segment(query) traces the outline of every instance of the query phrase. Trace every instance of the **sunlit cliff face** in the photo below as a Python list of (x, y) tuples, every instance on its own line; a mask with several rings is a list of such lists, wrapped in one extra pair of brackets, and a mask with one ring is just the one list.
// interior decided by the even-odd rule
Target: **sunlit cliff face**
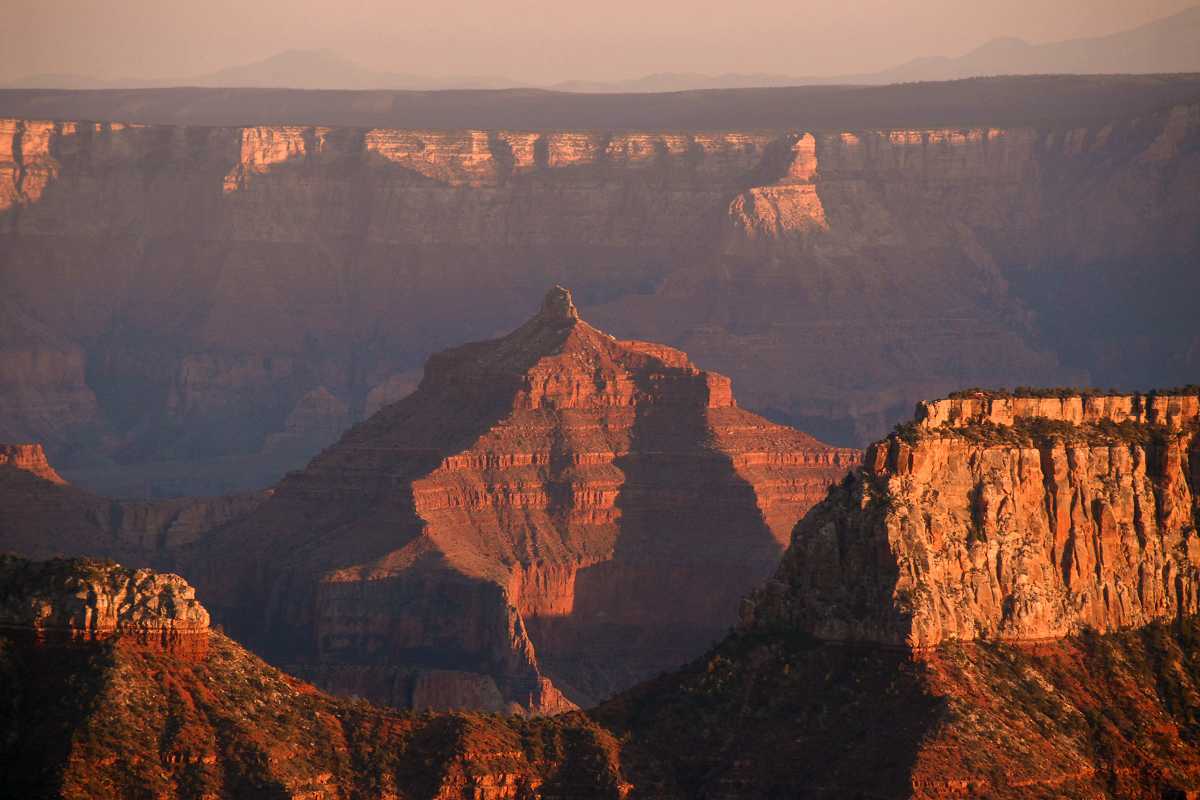
[(1061, 396), (1013, 397), (966, 396), (919, 404), (916, 422), (867, 449), (863, 471), (842, 485), (799, 524), (775, 586), (761, 593), (757, 611), (751, 603), (747, 617), (793, 623), (822, 638), (928, 649), (949, 643), (979, 640), (1029, 642), (1054, 640), (1088, 631), (1107, 633), (1200, 614), (1200, 540), (1194, 531), (1200, 485), (1200, 398), (1192, 394), (1078, 396), (1065, 392)]

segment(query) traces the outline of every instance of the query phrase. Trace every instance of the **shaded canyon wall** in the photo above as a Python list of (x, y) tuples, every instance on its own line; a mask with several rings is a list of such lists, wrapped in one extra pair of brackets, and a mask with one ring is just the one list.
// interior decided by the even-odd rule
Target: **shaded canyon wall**
[(1181, 106), (1082, 127), (817, 131), (635, 132), (369, 129), (302, 126), (219, 128), (9, 120), (0, 122), (0, 272), (5, 306), (0, 325), (0, 439), (45, 441), (67, 476), (110, 492), (210, 492), (270, 481), (332, 439), (347, 424), (412, 390), (430, 351), (508, 329), (549, 282), (568, 283), (589, 318), (618, 336), (661, 341), (687, 350), (700, 365), (732, 375), (743, 404), (838, 442), (859, 443), (882, 432), (918, 398), (973, 384), (1181, 383), (1196, 372), (1200, 344), (1185, 322), (1197, 281), (1200, 106)]

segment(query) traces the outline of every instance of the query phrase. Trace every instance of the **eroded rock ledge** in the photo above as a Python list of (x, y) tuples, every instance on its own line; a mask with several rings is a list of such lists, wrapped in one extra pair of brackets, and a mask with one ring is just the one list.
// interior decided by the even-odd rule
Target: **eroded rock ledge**
[(119, 637), (122, 641), (172, 651), (204, 649), (209, 631), (209, 614), (195, 598), (195, 590), (181, 577), (145, 569), (130, 569), (111, 562), (86, 559), (55, 559), (37, 562), (6, 555), (0, 557), (0, 626), (11, 631), (26, 631), (38, 640), (54, 643), (98, 641)]
[[(33, 562), (0, 557), (0, 733), (0, 797), (301, 797), (319, 800), (352, 797), (476, 798), (482, 800), (561, 797), (621, 800), (634, 788), (622, 778), (614, 738), (582, 717), (529, 721), (467, 715), (402, 714), (328, 696), (261, 661), (217, 630), (209, 631), (208, 616), (180, 577), (87, 560)], [(183, 647), (203, 640), (203, 649)], [(51, 642), (50, 633), (69, 637)]]
[(1005, 393), (963, 392), (941, 400), (918, 403), (915, 423), (923, 429), (934, 429), (944, 426), (961, 428), (982, 423), (1011, 426), (1018, 420), (1039, 419), (1065, 422), (1073, 424), (1093, 424), (1103, 422), (1161, 425), (1175, 430), (1200, 420), (1200, 390), (1193, 392), (1133, 394), (1056, 395), (1048, 392), (1043, 396), (1015, 396)]
[(747, 603), (744, 616), (752, 624), (788, 622), (825, 639), (925, 648), (956, 640), (992, 639), (1024, 642), (1054, 639), (1088, 630), (1112, 632), (1200, 612), (1200, 499), (1200, 438), (1195, 395), (1156, 394), (1143, 396), (963, 397), (920, 404), (915, 422), (869, 448), (863, 465), (796, 526), (792, 546), (774, 582)]
[(0, 444), (0, 466), (8, 465), (29, 472), (42, 479), (60, 485), (66, 483), (50, 464), (41, 444)]

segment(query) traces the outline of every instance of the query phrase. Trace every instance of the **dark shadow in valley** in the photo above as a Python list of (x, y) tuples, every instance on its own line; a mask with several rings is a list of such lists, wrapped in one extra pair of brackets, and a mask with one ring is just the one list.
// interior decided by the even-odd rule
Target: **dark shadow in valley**
[(0, 797), (56, 797), (61, 793), (64, 765), (69, 763), (80, 725), (93, 712), (113, 659), (111, 645), (47, 644), (28, 631), (9, 631), (0, 636), (0, 676), (8, 689), (0, 700), (0, 780)]
[(628, 780), (663, 797), (829, 798), (907, 798), (913, 794), (912, 772), (924, 739), (946, 717), (946, 702), (931, 692), (923, 665), (901, 650), (824, 643), (790, 629), (733, 633), (708, 654), (676, 672), (658, 678), (617, 697), (588, 713), (624, 741), (621, 762)]
[(620, 530), (611, 559), (581, 569), (576, 576), (573, 612), (568, 616), (527, 620), (543, 668), (577, 703), (594, 703), (658, 672), (681, 665), (722, 636), (735, 621), (740, 600), (775, 568), (781, 551), (758, 507), (755, 489), (737, 474), (730, 459), (713, 446), (705, 376), (667, 371), (640, 374), (638, 392), (657, 401), (638, 404), (628, 453), (615, 461), (625, 478), (615, 502)]

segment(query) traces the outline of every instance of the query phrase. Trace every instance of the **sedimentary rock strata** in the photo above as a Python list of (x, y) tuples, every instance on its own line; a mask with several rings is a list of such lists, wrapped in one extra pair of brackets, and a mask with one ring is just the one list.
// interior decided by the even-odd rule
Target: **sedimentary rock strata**
[(8, 555), (0, 557), (0, 627), (12, 632), (29, 634), (36, 639), (60, 642), (98, 641), (120, 636), (126, 640), (167, 649), (179, 647), (190, 650), (203, 649), (209, 632), (209, 613), (195, 600), (195, 591), (179, 576), (121, 567), (113, 562), (57, 560), (34, 562)]
[(62, 485), (66, 483), (49, 463), (43, 448), (38, 444), (0, 444), (0, 467), (5, 466), (25, 471), (52, 484)]
[(761, 606), (747, 608), (751, 618), (781, 614), (792, 624), (823, 638), (928, 648), (947, 642), (979, 639), (1021, 641), (1057, 639), (1087, 630), (1109, 632), (1173, 620), (1200, 613), (1200, 406), (1195, 395), (992, 397), (980, 393), (919, 405), (916, 424), (868, 448), (863, 469), (838, 488), (796, 528), (791, 551), (773, 585), (761, 593)]
[(767, 421), (735, 406), (728, 378), (695, 368), (683, 353), (661, 345), (613, 339), (580, 319), (569, 292), (555, 288), (534, 318), (504, 338), (462, 346), (431, 357), (419, 390), (355, 427), (302, 471), (287, 476), (264, 507), (182, 556), (181, 569), (200, 583), (221, 617), (245, 640), (329, 686), (407, 705), (492, 706), (496, 697), (523, 710), (552, 711), (609, 693), (694, 656), (733, 622), (740, 597), (773, 569), (794, 522), (859, 458), (857, 451), (831, 448), (800, 432)]
[(1188, 797), (1200, 791), (1200, 734), (1195, 725), (1200, 687), (1197, 518), (1198, 436), (1195, 392), (1093, 397), (1056, 391), (1009, 394), (970, 392), (918, 406), (917, 421), (869, 449), (864, 465), (799, 522), (777, 576), (747, 600), (743, 625), (702, 659), (617, 697), (591, 713), (622, 740), (622, 770), (640, 797), (874, 797), (899, 798)]
[[(1187, 299), (1196, 293), (1197, 110), (1193, 103), (1051, 124), (835, 128), (629, 129), (414, 128), (313, 126), (181, 127), (9, 119), (0, 130), (0, 283), (21, 331), (0, 337), (0, 440), (46, 442), (60, 466), (107, 490), (168, 480), (154, 462), (181, 460), (220, 466), (242, 484), (266, 485), (332, 440), (329, 415), (311, 417), (311, 392), (324, 390), (357, 421), (439, 348), (511, 329), (548, 282), (572, 284), (589, 318), (621, 337), (658, 341), (682, 348), (701, 366), (733, 376), (743, 404), (846, 443), (865, 442), (884, 431), (918, 399), (976, 383), (1183, 383), (1198, 367)], [(194, 468), (162, 490), (194, 494), (222, 490)], [(115, 460), (106, 474), (87, 466), (99, 457)]]
[[(963, 606), (962, 578), (939, 554), (974, 546), (975, 529), (961, 524), (971, 508), (999, 559), (999, 592), (1021, 587), (1084, 596), (1102, 579), (1127, 582), (1126, 556), (1155, 565), (1161, 542), (1195, 539), (1195, 449), (1180, 463), (1178, 442), (1197, 437), (1191, 393), (1084, 398), (1060, 393), (1022, 398), (976, 393), (922, 406), (918, 421), (872, 449), (866, 465), (800, 522), (776, 579), (751, 597), (743, 624), (698, 660), (640, 685), (587, 712), (530, 720), (459, 714), (400, 714), (331, 698), (263, 664), (216, 631), (200, 657), (122, 645), (122, 634), (71, 648), (48, 647), (0, 628), (0, 756), (20, 769), (0, 771), (0, 790), (23, 797), (55, 793), (109, 797), (148, 787), (159, 796), (282, 794), (507, 798), (768, 798), (784, 796), (1028, 800), (1050, 797), (1158, 799), (1200, 793), (1200, 619), (1193, 604), (1172, 611), (1143, 603), (1141, 618), (1119, 616), (1128, 605), (1073, 606), (1064, 637), (1005, 623), (985, 601)], [(1015, 505), (1003, 525), (973, 500), (1021, 473), (1029, 451), (1051, 451), (1062, 444), (1081, 469), (1064, 477), (1087, 514), (1070, 520), (1069, 534), (1104, 546), (1085, 576), (1064, 576), (1036, 570), (1049, 545), (1045, 518)], [(1144, 520), (1107, 534), (1096, 507), (1112, 506), (1128, 482), (1109, 470), (1121, 450), (1164, 455), (1140, 477), (1153, 491), (1132, 494)], [(10, 575), (80, 575), (80, 564), (32, 565), (8, 561), (0, 569), (0, 608), (26, 609), (29, 597), (62, 597), (55, 581), (10, 581)], [(479, 674), (427, 669), (418, 679), (421, 696), (434, 707), (495, 691)], [(977, 618), (975, 636), (943, 627), (939, 642), (908, 635), (929, 632), (934, 608)], [(562, 608), (563, 594), (545, 591), (548, 581), (515, 572), (531, 608)], [(905, 504), (917, 497), (930, 511), (929, 528), (895, 526), (912, 516)], [(365, 687), (377, 665), (324, 665)], [(945, 468), (947, 441), (970, 444), (957, 470)], [(570, 381), (538, 395), (540, 404), (575, 394)], [(958, 479), (985, 463), (988, 475), (969, 486)], [(1147, 581), (1137, 590), (1145, 599), (1161, 598)], [(1191, 556), (1175, 547), (1179, 577)], [(486, 351), (478, 345), (458, 353), (468, 360)], [(363, 482), (351, 483), (378, 492), (387, 481)]]

